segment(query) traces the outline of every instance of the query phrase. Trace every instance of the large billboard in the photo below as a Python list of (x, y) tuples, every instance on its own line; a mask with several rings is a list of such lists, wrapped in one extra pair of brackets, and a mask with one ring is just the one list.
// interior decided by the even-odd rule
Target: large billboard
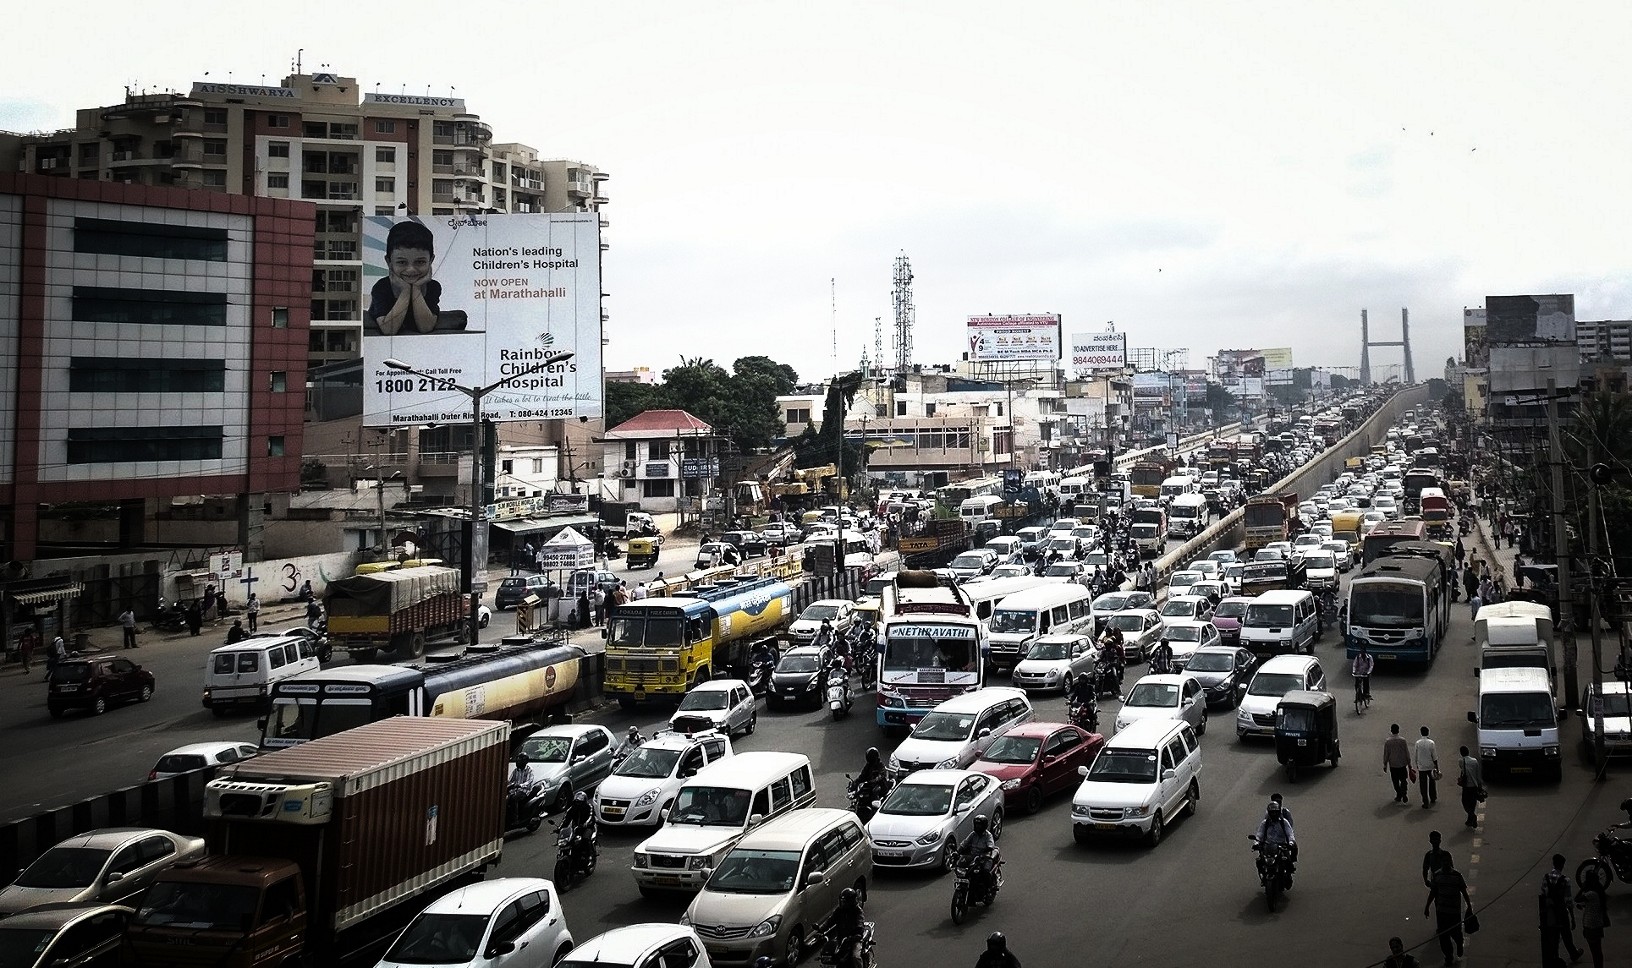
[(1258, 350), (1259, 355), (1263, 358), (1265, 369), (1293, 369), (1293, 356), (1291, 348), (1281, 347), (1279, 348), (1267, 348)]
[(1538, 342), (1575, 342), (1575, 321), (1573, 294), (1486, 296), (1486, 337), (1489, 344), (1504, 344)]
[(970, 362), (1057, 361), (1063, 358), (1060, 330), (1060, 318), (1056, 315), (1030, 315), (1026, 316), (988, 316), (968, 317), (966, 327)]
[[(363, 220), (365, 303), (363, 331), (364, 423), (370, 426), (417, 425), (471, 420), (470, 397), (448, 385), (486, 386), (522, 372), (557, 353), (571, 352), (574, 358), (520, 378), (482, 398), (483, 416), (496, 422), (602, 416), (599, 215), (592, 213), (504, 214), (431, 218), (368, 217)], [(427, 375), (404, 373), (383, 364), (396, 359)]]
[(1114, 332), (1072, 334), (1071, 339), (1071, 367), (1077, 371), (1120, 370), (1126, 367), (1126, 334)]
[(1489, 349), (1487, 339), (1486, 310), (1481, 307), (1464, 309), (1464, 366), (1471, 369), (1483, 369), (1489, 366)]
[(1170, 396), (1175, 384), (1175, 378), (1167, 372), (1156, 371), (1133, 373), (1132, 388), (1133, 396), (1137, 399), (1148, 402), (1152, 400), (1165, 400)]

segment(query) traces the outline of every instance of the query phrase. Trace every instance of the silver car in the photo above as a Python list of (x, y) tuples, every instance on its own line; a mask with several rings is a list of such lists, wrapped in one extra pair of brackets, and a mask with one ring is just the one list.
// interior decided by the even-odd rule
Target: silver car
[(754, 696), (746, 681), (738, 679), (716, 679), (697, 685), (685, 695), (669, 721), (670, 728), (678, 732), (691, 733), (703, 729), (713, 729), (732, 737), (740, 733), (745, 735), (753, 733), (757, 725), (757, 711)]
[(1147, 659), (1151, 650), (1160, 640), (1165, 629), (1164, 621), (1157, 611), (1146, 608), (1125, 610), (1112, 614), (1107, 620), (1107, 625), (1117, 628), (1122, 634), (1124, 659), (1128, 662), (1142, 662)]
[(958, 846), (971, 835), (975, 816), (987, 816), (994, 840), (1001, 835), (1003, 816), (1003, 794), (1000, 781), (984, 773), (951, 769), (921, 771), (907, 776), (891, 790), (867, 825), (875, 866), (910, 867), (931, 867), (944, 872), (956, 854)]
[(547, 727), (528, 736), (521, 745), (517, 755), (526, 757), (531, 777), (544, 783), (549, 810), (558, 809), (566, 805), (576, 792), (590, 793), (611, 773), (616, 745), (612, 733), (606, 727), (592, 724), (566, 724)]
[(0, 893), (0, 916), (14, 914), (47, 903), (78, 902), (126, 903), (147, 888), (162, 871), (179, 862), (203, 859), (206, 851), (204, 840), (151, 828), (103, 828), (72, 836), (46, 851)]
[(1013, 685), (1027, 690), (1059, 689), (1068, 690), (1073, 680), (1082, 675), (1092, 676), (1095, 672), (1097, 651), (1088, 636), (1075, 634), (1044, 635), (1033, 642), (1025, 656), (1013, 669), (1011, 680)]

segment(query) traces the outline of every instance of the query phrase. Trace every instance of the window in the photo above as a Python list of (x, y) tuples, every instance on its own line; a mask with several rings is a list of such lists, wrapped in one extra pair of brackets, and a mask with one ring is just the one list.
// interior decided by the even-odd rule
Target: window
[(225, 326), (227, 299), (225, 293), (211, 293), (76, 286), (73, 290), (72, 303), (73, 320), (81, 322), (145, 323), (160, 324)]
[[(790, 776), (794, 799), (801, 799), (810, 794), (811, 790), (811, 777), (808, 767), (800, 767)], [(723, 754), (723, 741), (720, 745)]]
[(285, 456), (285, 437), (281, 435), (270, 435), (267, 441), (267, 450), (268, 456), (277, 457)]
[(202, 184), (206, 187), (225, 187), (226, 183), (226, 173), (223, 171), (216, 171), (206, 170), (201, 173), (201, 178)]
[(175, 846), (169, 837), (158, 835), (142, 839), (140, 843), (141, 862), (144, 864), (151, 863), (169, 856), (175, 852)]
[(648, 456), (650, 460), (664, 460), (669, 458), (671, 451), (670, 442), (666, 440), (653, 440), (648, 443)]
[(453, 152), (445, 150), (433, 150), (432, 155), (432, 162), (433, 166), (442, 166), (451, 167), (454, 163)]
[(219, 157), (224, 158), (227, 152), (227, 142), (223, 139), (205, 139), (203, 142), (203, 154), (207, 157)]
[(544, 473), (544, 460), (541, 458), (534, 458), (532, 461), (532, 473), (536, 475)]
[(87, 164), (95, 164), (99, 156), (99, 145), (95, 143), (78, 144), (78, 153), (79, 161), (82, 165)]
[(300, 896), (295, 877), (290, 877), (272, 884), (266, 890), (263, 903), (262, 920), (263, 924), (276, 920), (292, 917), (300, 908), (299, 900)]
[(527, 894), (518, 900), (522, 911), (518, 927), (518, 935), (526, 931), (545, 917), (549, 911), (549, 900), (547, 892), (539, 891)]
[(674, 481), (670, 479), (642, 480), (642, 498), (656, 498), (675, 497)]
[(433, 137), (440, 138), (451, 139), (454, 134), (454, 126), (451, 121), (437, 120), (433, 120)]
[(626, 460), (633, 461), (637, 459), (637, 443), (634, 441), (629, 441), (625, 443), (625, 452), (624, 456)]
[(288, 115), (278, 114), (272, 114), (267, 116), (267, 126), (270, 128), (290, 128), (290, 119)]
[(272, 371), (270, 374), (269, 385), (270, 391), (274, 393), (284, 393), (287, 389), (287, 375), (286, 371)]
[(267, 153), (268, 157), (278, 158), (276, 157), (287, 158), (290, 156), (290, 143), (281, 141), (268, 142)]
[(896, 401), (896, 416), (906, 416), (908, 406), (906, 401)]
[(72, 428), (67, 431), (67, 464), (107, 464), (141, 461), (182, 460), (217, 460), (222, 457), (223, 429), (220, 425), (208, 426), (164, 427)]
[(268, 651), (269, 664), (271, 669), (276, 669), (280, 668), (286, 664), (285, 657), (281, 648), (275, 648)]
[(226, 262), (228, 234), (225, 229), (77, 217), (74, 221), (74, 252), (170, 259), (185, 259)]
[(376, 133), (395, 133), (395, 120), (383, 119), (377, 119), (374, 123), (374, 129)]
[(377, 163), (386, 164), (394, 164), (396, 157), (396, 149), (392, 147), (376, 147), (375, 152), (375, 159)]
[(375, 184), (375, 191), (378, 193), (395, 194), (395, 177), (377, 177)]
[(268, 173), (267, 178), (267, 187), (270, 189), (287, 189), (289, 186), (289, 177), (287, 173)]
[(221, 360), (72, 357), (70, 364), (70, 392), (111, 393), (154, 392), (220, 392), (224, 390), (225, 363)]
[(109, 873), (119, 873), (123, 875), (129, 875), (142, 865), (139, 844), (131, 844), (119, 850), (110, 862), (108, 868)]
[(786, 410), (786, 417), (785, 422), (789, 424), (810, 422), (811, 412), (810, 408), (791, 408)]
[(208, 125), (225, 125), (228, 121), (226, 109), (205, 109), (204, 114), (204, 123)]
[(273, 328), (288, 328), (289, 319), (288, 314), (288, 308), (276, 307), (271, 310), (271, 321)]

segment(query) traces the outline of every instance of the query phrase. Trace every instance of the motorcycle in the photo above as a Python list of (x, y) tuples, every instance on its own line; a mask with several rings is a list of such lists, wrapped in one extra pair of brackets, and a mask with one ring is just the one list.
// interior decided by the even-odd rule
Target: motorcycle
[(1600, 887), (1606, 889), (1616, 875), (1625, 883), (1632, 883), (1632, 839), (1618, 835), (1616, 831), (1632, 827), (1632, 799), (1622, 801), (1620, 808), (1628, 814), (1628, 822), (1614, 824), (1594, 837), (1595, 856), (1583, 861), (1577, 868), (1576, 879), (1578, 886), (1585, 887), (1585, 875), (1589, 869), (1596, 870)]
[(1097, 702), (1092, 701), (1085, 703), (1069, 703), (1068, 708), (1068, 722), (1090, 733), (1098, 733), (1099, 717)]
[(851, 810), (864, 825), (877, 813), (877, 806), (888, 792), (886, 782), (881, 776), (864, 784), (846, 774), (846, 788)]
[(859, 942), (859, 957), (852, 954), (855, 946), (842, 944), (848, 939), (828, 935), (819, 958), (819, 963), (827, 968), (875, 968), (876, 960), (873, 951), (876, 943), (874, 922), (866, 921)]
[(878, 657), (875, 644), (869, 640), (856, 652), (862, 688), (871, 690), (876, 687)]
[(1099, 665), (1096, 674), (1096, 699), (1115, 699), (1120, 697), (1123, 676), (1120, 669), (1108, 661)]
[(159, 603), (159, 607), (152, 620), (152, 624), (155, 630), (166, 632), (178, 632), (188, 630), (186, 611), (179, 603), (168, 605), (161, 599)]
[[(954, 887), (951, 905), (951, 916), (955, 925), (961, 925), (969, 907), (976, 902), (991, 907), (1003, 882), (1001, 871), (1003, 861), (993, 853), (969, 860), (960, 859), (954, 867)], [(983, 884), (977, 886), (974, 882), (977, 875), (982, 876)]]
[[(563, 892), (590, 876), (594, 871), (598, 860), (594, 833), (582, 830), (578, 825), (565, 822), (557, 829), (557, 858), (554, 869), (554, 882), (558, 890)], [(550, 821), (552, 827), (556, 826), (554, 821)]]
[(545, 785), (540, 780), (524, 783), (509, 783), (506, 790), (504, 825), (506, 831), (524, 830), (529, 834), (536, 832), (544, 821), (547, 811), (547, 798)]
[(829, 671), (826, 689), (827, 703), (833, 720), (839, 720), (848, 715), (853, 701), (850, 694), (848, 673), (841, 669)]
[(1249, 839), (1253, 842), (1253, 850), (1258, 853), (1257, 868), (1261, 885), (1265, 893), (1268, 909), (1273, 912), (1281, 895), (1292, 886), (1291, 849), (1289, 845), (1260, 843), (1255, 834), (1248, 834)]
[(752, 660), (747, 680), (753, 693), (757, 695), (767, 694), (771, 688), (772, 676), (776, 663), (775, 658), (768, 656), (757, 656)]

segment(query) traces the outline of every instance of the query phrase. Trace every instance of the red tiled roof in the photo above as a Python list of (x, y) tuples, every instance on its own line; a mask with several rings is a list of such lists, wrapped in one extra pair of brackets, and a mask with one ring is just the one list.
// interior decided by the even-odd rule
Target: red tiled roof
[(708, 433), (712, 431), (711, 426), (684, 410), (646, 410), (607, 431), (608, 435), (627, 433), (670, 431), (690, 433)]

